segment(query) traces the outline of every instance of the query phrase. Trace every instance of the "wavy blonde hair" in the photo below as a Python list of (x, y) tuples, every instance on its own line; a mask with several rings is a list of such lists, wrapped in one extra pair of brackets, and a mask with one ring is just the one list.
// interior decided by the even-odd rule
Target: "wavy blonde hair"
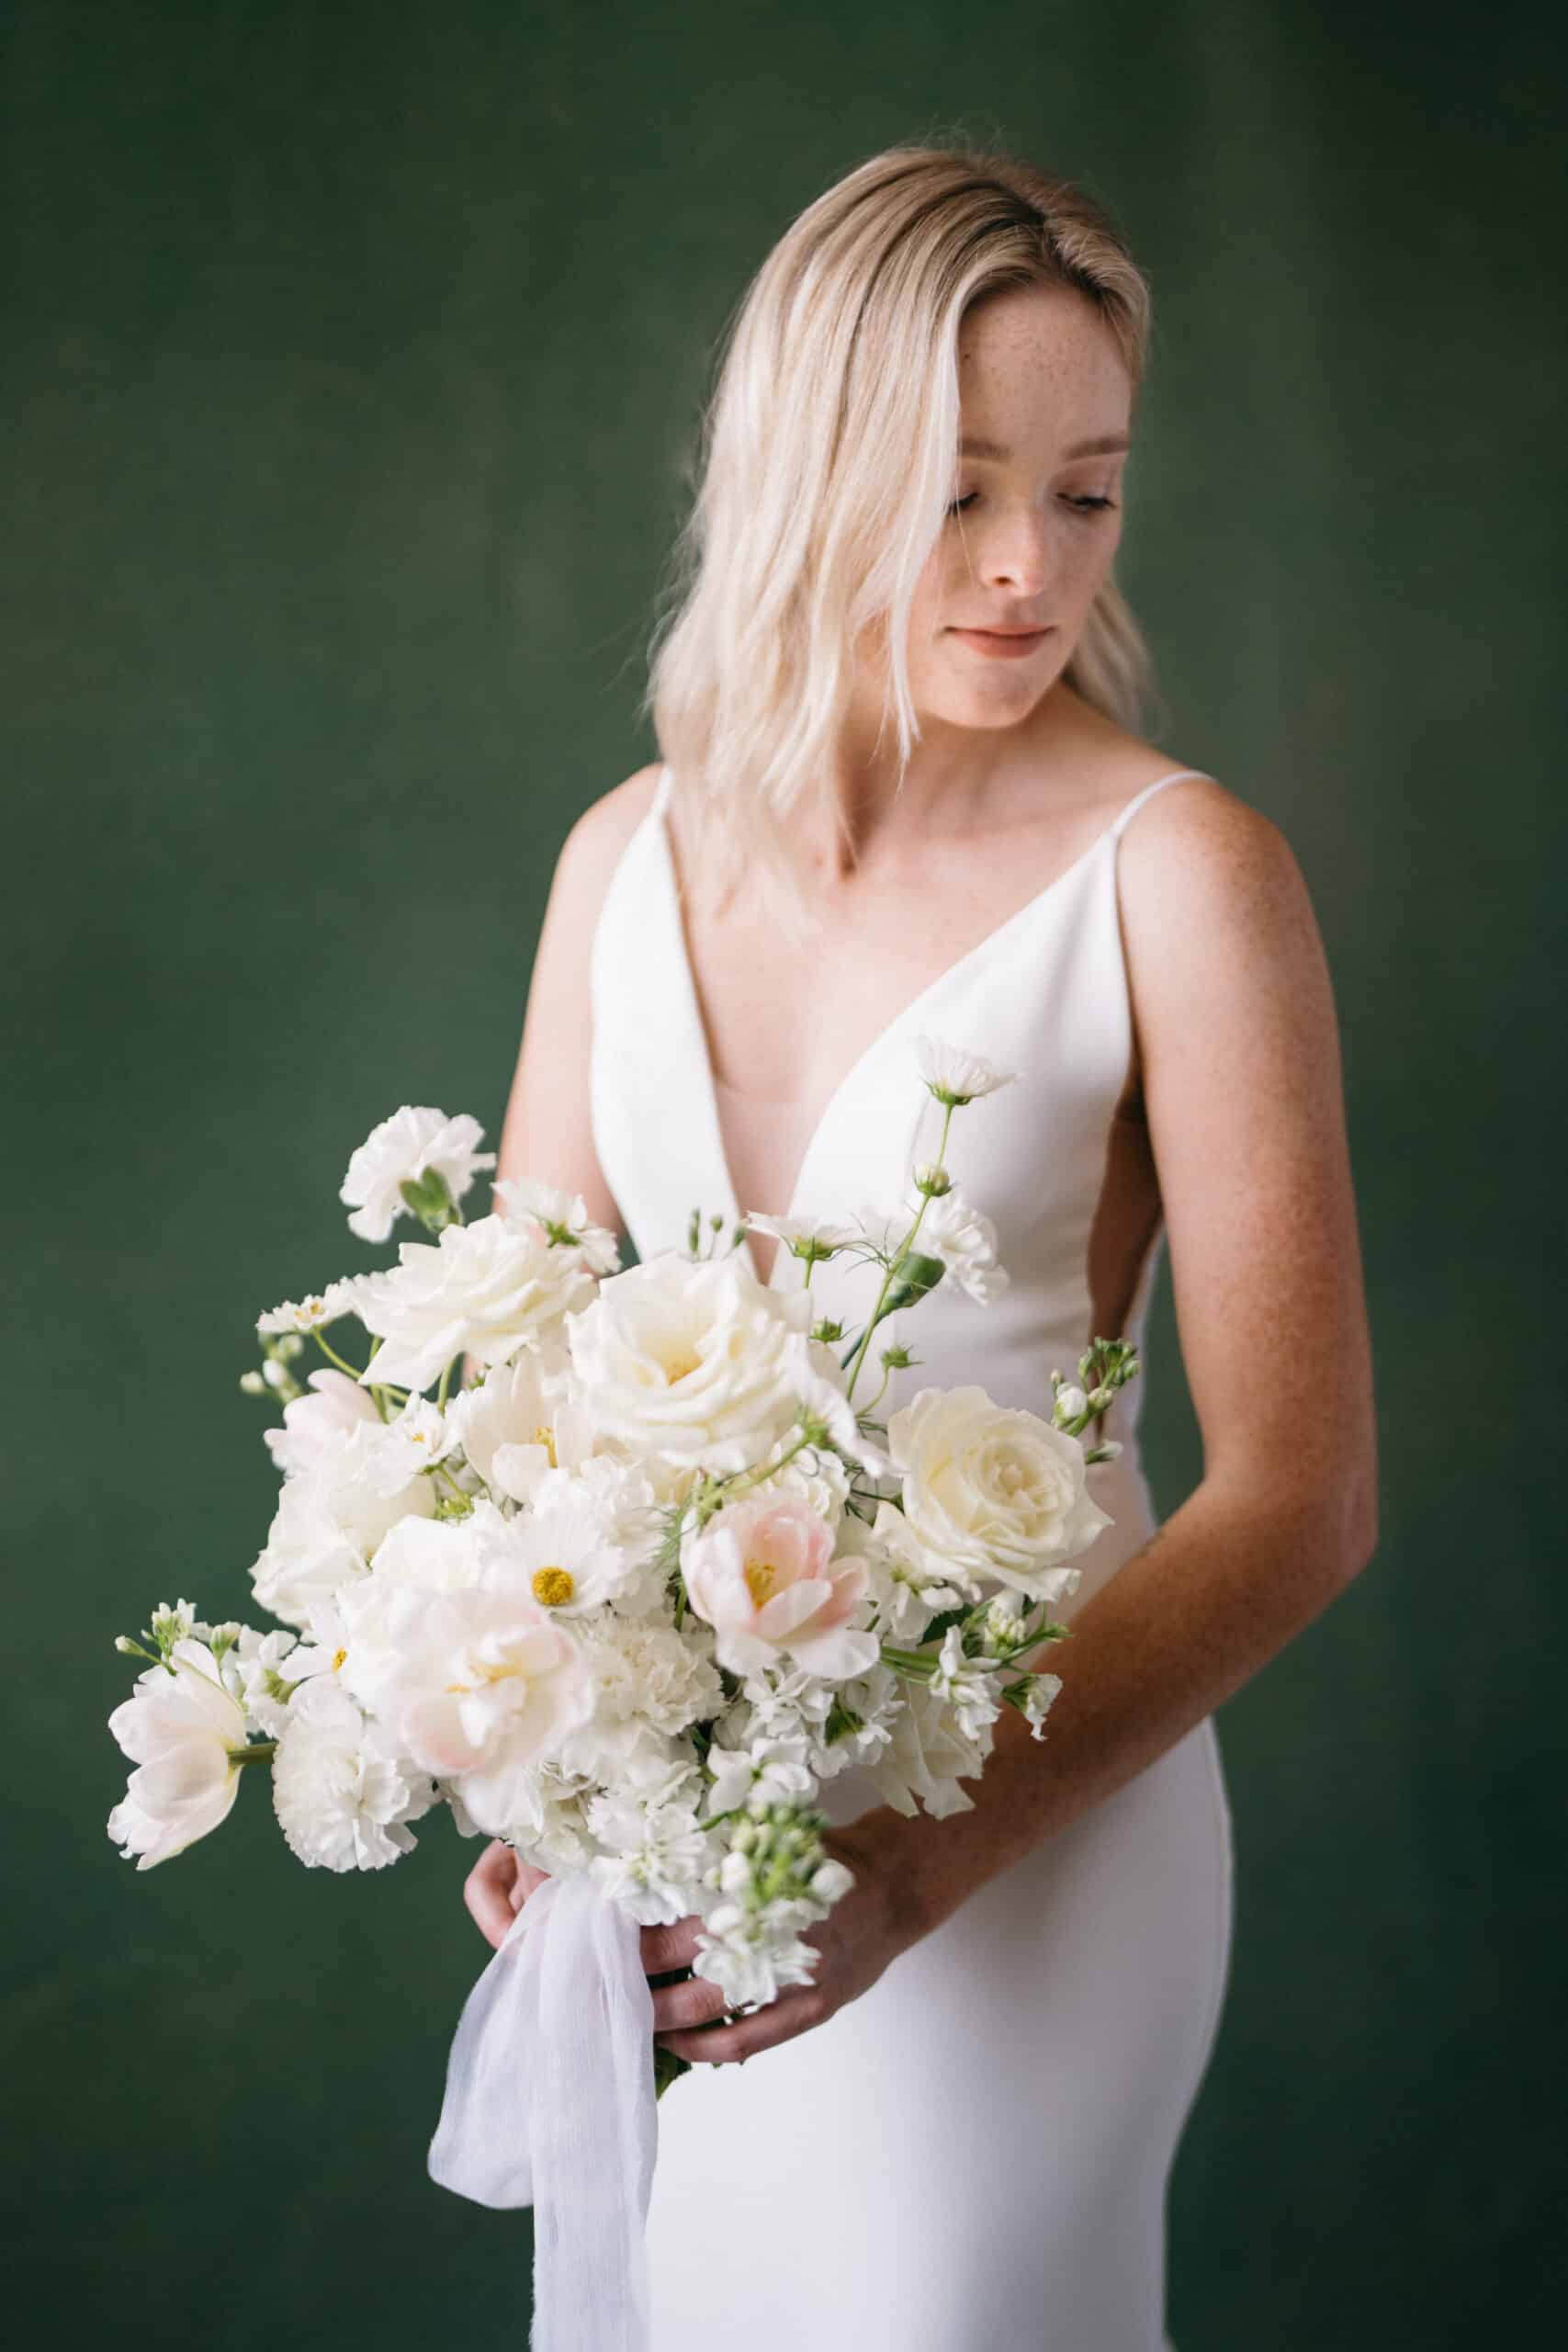
[[(982, 297), (1011, 286), (1070, 287), (1088, 298), (1112, 333), (1136, 395), (1151, 334), (1149, 288), (1105, 210), (1085, 189), (1002, 152), (897, 145), (861, 164), (807, 207), (768, 254), (735, 312), (698, 437), (695, 497), (676, 544), (652, 639), (644, 707), (684, 803), (698, 811), (690, 887), (727, 896), (750, 867), (760, 872), (776, 910), (797, 938), (813, 915), (789, 848), (791, 813), (810, 798), (835, 808), (830, 762), (854, 684), (854, 643), (869, 624), (887, 616), (889, 696), (903, 776), (918, 730), (904, 647), (915, 587), (945, 519), (960, 435), (958, 341), (965, 312)], [(1153, 682), (1149, 650), (1126, 601), (1108, 575), (1063, 675), (1082, 698), (1133, 732), (1142, 731)]]

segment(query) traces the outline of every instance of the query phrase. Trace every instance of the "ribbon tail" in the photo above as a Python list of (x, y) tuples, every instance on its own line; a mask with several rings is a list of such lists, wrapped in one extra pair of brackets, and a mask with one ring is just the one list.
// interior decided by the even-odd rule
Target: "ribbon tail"
[(652, 2001), (635, 1919), (581, 1872), (549, 1878), (530, 1896), (465, 2004), (449, 2058), (443, 2109), (429, 2153), (429, 2176), (443, 2187), (492, 2209), (535, 2208), (533, 2352), (647, 2352), (649, 2325), (645, 2230), (657, 2147)]

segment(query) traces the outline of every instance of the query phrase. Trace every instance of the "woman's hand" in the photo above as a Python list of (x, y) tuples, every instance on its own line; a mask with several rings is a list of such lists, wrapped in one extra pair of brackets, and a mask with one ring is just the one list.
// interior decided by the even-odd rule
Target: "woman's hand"
[(495, 1839), (486, 1849), (464, 1883), (464, 1899), (468, 1909), (488, 1941), (498, 1950), (509, 1932), (516, 1914), (530, 1894), (550, 1876), (525, 1861), (513, 1847)]
[[(856, 1883), (801, 1939), (821, 1954), (812, 1984), (785, 1986), (777, 1998), (729, 2023), (727, 2005), (718, 1985), (700, 1976), (652, 1988), (656, 2043), (688, 2062), (742, 2061), (818, 2025), (874, 1984), (894, 1959), (925, 1932), (908, 1901), (908, 1867), (865, 1821), (819, 1833), (825, 1852), (852, 1871)], [(702, 1920), (691, 1914), (674, 1924), (640, 1928), (643, 1964), (649, 1977), (690, 1964), (695, 1956)]]

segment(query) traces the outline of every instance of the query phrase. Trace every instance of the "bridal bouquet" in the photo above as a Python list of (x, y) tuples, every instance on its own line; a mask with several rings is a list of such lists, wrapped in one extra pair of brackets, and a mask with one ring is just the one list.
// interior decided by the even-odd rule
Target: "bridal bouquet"
[[(942, 1161), (953, 1113), (1013, 1076), (951, 1045), (919, 1039), (919, 1075), (944, 1112), (936, 1161), (915, 1170), (908, 1201), (837, 1224), (753, 1216), (728, 1232), (694, 1213), (685, 1245), (621, 1270), (615, 1236), (588, 1223), (582, 1199), (529, 1179), (500, 1181), (493, 1213), (468, 1222), (460, 1206), (478, 1170), (495, 1166), (474, 1119), (404, 1105), (354, 1151), (340, 1190), (355, 1236), (380, 1244), (406, 1214), (434, 1238), (401, 1242), (397, 1266), (344, 1278), (257, 1318), (263, 1361), (241, 1386), (281, 1403), (282, 1425), (265, 1433), (283, 1483), (251, 1583), (274, 1627), (204, 1623), (183, 1599), (117, 1646), (147, 1664), (108, 1725), (135, 1769), (107, 1831), (141, 1870), (176, 1855), (227, 1818), (245, 1768), (265, 1768), (284, 1839), (310, 1867), (380, 1869), (413, 1849), (413, 1824), (445, 1803), (463, 1834), (501, 1837), (550, 1877), (522, 1908), (460, 2022), (431, 2171), (461, 2192), (501, 2206), (550, 2201), (581, 2260), (556, 2236), (557, 2309), (590, 2294), (628, 2315), (593, 2341), (639, 2341), (636, 2233), (646, 2211), (654, 2099), (689, 2064), (654, 2043), (637, 1928), (700, 1916), (698, 1971), (738, 2009), (810, 1979), (817, 1954), (803, 1935), (854, 1882), (823, 1847), (822, 1784), (853, 1766), (901, 1813), (964, 1811), (1005, 1704), (1041, 1735), (1060, 1678), (1025, 1661), (1066, 1634), (1049, 1607), (1079, 1582), (1072, 1562), (1110, 1521), (1088, 1492), (1087, 1467), (1120, 1450), (1083, 1437), (1138, 1365), (1130, 1346), (1096, 1339), (1070, 1381), (1055, 1372), (1051, 1419), (995, 1404), (981, 1387), (925, 1388), (883, 1421), (875, 1410), (907, 1349), (879, 1346), (880, 1386), (857, 1404), (879, 1328), (947, 1282), (983, 1306), (1006, 1285), (990, 1219), (961, 1196)], [(839, 1258), (872, 1264), (864, 1324), (849, 1332), (812, 1297), (815, 1267)], [(619, 2200), (584, 2169), (563, 2119), (592, 2111), (594, 2091)], [(802, 1268), (795, 1290), (763, 1284), (741, 1245), (748, 1227), (772, 1234)], [(363, 1364), (340, 1328), (353, 1317), (371, 1337)], [(309, 1342), (327, 1360), (300, 1383), (296, 1367)]]

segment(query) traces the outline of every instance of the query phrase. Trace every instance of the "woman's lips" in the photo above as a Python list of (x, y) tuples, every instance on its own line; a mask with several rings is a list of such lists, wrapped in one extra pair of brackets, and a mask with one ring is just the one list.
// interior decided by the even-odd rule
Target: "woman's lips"
[(978, 652), (995, 658), (1021, 658), (1037, 649), (1050, 632), (1044, 628), (1022, 634), (1002, 634), (993, 631), (955, 628), (949, 632)]

